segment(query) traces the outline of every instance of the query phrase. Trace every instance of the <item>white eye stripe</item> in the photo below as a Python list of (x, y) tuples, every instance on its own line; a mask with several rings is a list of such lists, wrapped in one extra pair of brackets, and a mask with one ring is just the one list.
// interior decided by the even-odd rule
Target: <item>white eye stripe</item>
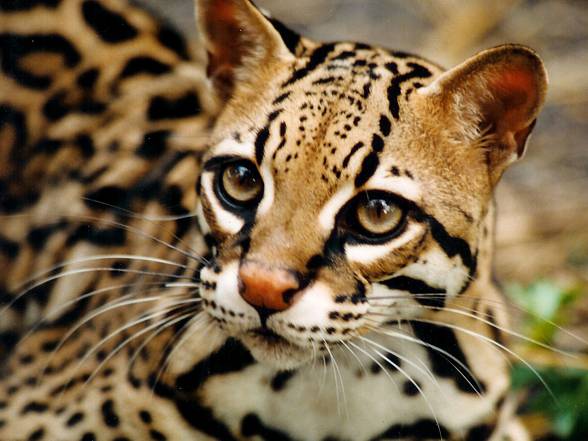
[(354, 196), (355, 188), (352, 183), (349, 183), (341, 188), (323, 207), (319, 215), (319, 224), (324, 231), (327, 232), (331, 231), (335, 225), (335, 217), (343, 206)]
[(211, 153), (211, 157), (218, 156), (240, 156), (244, 158), (249, 160), (254, 161), (255, 155), (255, 148), (253, 143), (249, 142), (239, 142), (232, 138), (227, 138), (216, 145), (212, 148)]
[(381, 167), (368, 181), (365, 186), (365, 190), (383, 190), (391, 192), (411, 201), (418, 202), (421, 198), (422, 192), (419, 184), (410, 178), (402, 176), (391, 176), (388, 170), (385, 167)]
[(266, 165), (262, 165), (259, 170), (263, 183), (263, 195), (262, 199), (259, 204), (257, 210), (257, 215), (261, 216), (265, 214), (270, 210), (274, 200), (274, 183), (272, 174), (270, 168)]
[(416, 223), (412, 223), (401, 235), (383, 244), (374, 245), (366, 244), (345, 244), (345, 254), (348, 260), (355, 263), (366, 264), (372, 263), (388, 255), (398, 248), (404, 245), (412, 240), (421, 232), (424, 227), (420, 224)]
[(239, 217), (235, 215), (223, 208), (214, 191), (214, 172), (204, 172), (201, 179), (202, 189), (205, 193), (214, 212), (217, 223), (219, 227), (229, 234), (235, 234), (239, 232), (244, 225), (244, 221)]

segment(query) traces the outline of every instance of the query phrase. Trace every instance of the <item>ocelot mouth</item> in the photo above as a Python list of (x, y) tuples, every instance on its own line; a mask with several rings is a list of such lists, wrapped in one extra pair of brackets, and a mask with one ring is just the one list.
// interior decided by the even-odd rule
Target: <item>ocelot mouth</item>
[(264, 339), (269, 343), (276, 343), (274, 344), (283, 343), (288, 343), (284, 338), (280, 336), (270, 329), (266, 327), (259, 327), (259, 328), (252, 330), (251, 333)]

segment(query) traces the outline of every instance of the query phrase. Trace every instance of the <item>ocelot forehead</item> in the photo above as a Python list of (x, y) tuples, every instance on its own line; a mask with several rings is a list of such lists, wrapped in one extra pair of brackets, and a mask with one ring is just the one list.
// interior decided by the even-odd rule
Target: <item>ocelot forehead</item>
[(253, 142), (257, 163), (269, 169), (275, 181), (276, 203), (280, 202), (280, 194), (298, 207), (301, 198), (308, 209), (314, 204), (318, 208), (338, 189), (349, 182), (359, 189), (379, 168), (388, 167), (387, 174), (412, 174), (409, 165), (416, 164), (413, 144), (406, 137), (412, 123), (403, 117), (408, 100), (415, 90), (427, 84), (441, 72), (439, 68), (419, 58), (404, 53), (392, 52), (358, 44), (340, 43), (324, 45), (314, 49), (308, 58), (300, 59), (276, 89), (267, 118), (256, 130)]

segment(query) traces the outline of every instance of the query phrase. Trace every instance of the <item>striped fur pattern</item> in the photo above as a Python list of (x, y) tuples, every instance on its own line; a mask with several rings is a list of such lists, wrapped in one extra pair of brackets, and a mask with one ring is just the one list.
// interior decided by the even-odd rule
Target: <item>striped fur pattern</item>
[[(5, 440), (390, 440), (527, 440), (526, 434), (512, 415), (508, 375), (508, 321), (502, 296), (492, 281), (493, 190), (505, 168), (522, 155), (545, 95), (546, 74), (534, 51), (514, 44), (487, 50), (448, 71), (418, 56), (353, 42), (320, 43), (304, 38), (263, 14), (248, 0), (198, 0), (196, 9), (203, 45), (192, 51), (178, 33), (152, 15), (122, 0), (18, 0), (0, 4), (0, 216), (0, 439)], [(228, 184), (243, 185), (244, 176), (254, 176), (255, 196), (244, 201), (230, 195)], [(398, 219), (385, 232), (370, 230), (367, 220)]]

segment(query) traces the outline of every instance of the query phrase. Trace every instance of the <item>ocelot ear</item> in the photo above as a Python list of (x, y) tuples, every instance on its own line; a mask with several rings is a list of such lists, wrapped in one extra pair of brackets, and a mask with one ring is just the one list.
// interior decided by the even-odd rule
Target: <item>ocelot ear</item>
[(220, 98), (225, 101), (233, 95), (236, 84), (262, 87), (259, 82), (269, 73), (272, 63), (282, 60), (288, 60), (294, 57), (290, 47), (297, 45), (296, 35), (278, 23), (274, 24), (268, 19), (248, 0), (197, 0), (197, 16), (201, 32), (208, 54), (207, 74), (211, 79)]
[(487, 161), (492, 182), (496, 183), (508, 165), (523, 156), (529, 135), (544, 101), (547, 87), (547, 74), (541, 60), (533, 50), (519, 45), (505, 45), (481, 52), (442, 75), (431, 84), (419, 90), (420, 94), (430, 97), (436, 104), (441, 106), (443, 116), (451, 118), (448, 124), (456, 128), (473, 144), (487, 149)]

